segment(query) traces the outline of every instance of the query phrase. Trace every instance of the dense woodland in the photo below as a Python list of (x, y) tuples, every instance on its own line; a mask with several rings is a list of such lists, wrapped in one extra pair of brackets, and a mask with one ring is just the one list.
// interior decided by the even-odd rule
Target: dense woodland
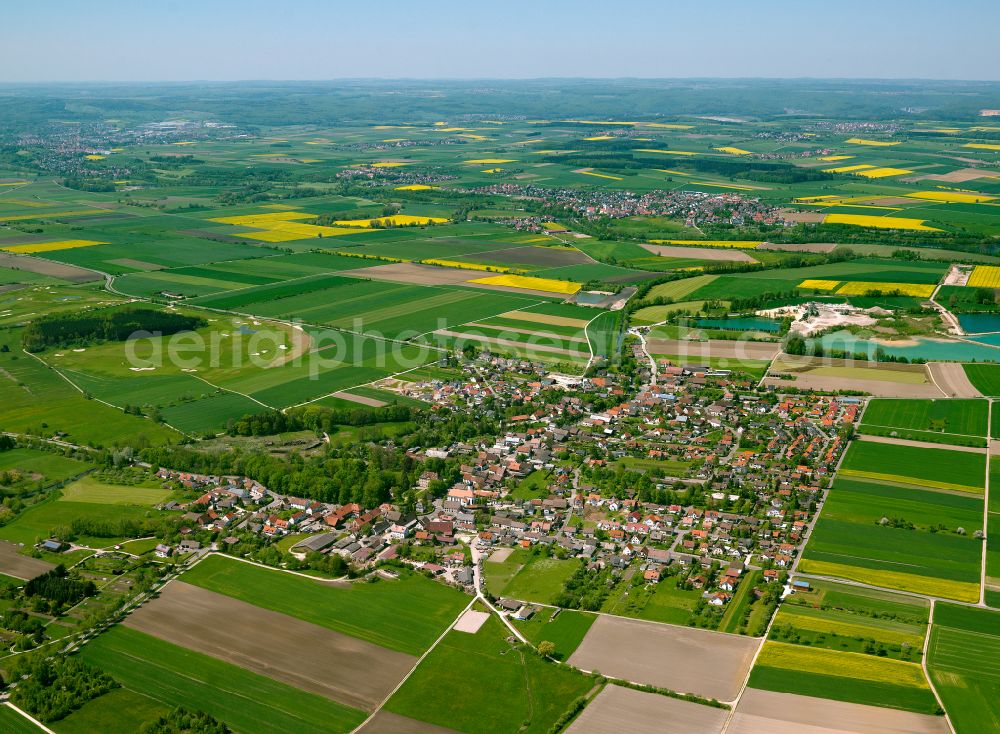
[(123, 341), (139, 335), (170, 335), (203, 327), (208, 323), (198, 317), (145, 308), (132, 307), (105, 311), (84, 311), (73, 313), (46, 315), (33, 320), (22, 332), (22, 344), (27, 351), (36, 352), (49, 347), (66, 347), (98, 341)]

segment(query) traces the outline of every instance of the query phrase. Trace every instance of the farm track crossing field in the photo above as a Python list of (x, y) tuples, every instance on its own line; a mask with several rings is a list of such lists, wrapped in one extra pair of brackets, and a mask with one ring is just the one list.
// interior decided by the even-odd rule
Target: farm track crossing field
[(217, 556), (211, 556), (183, 575), (183, 581), (268, 609), (301, 619), (394, 650), (410, 654), (420, 654), (429, 647), (469, 601), (458, 591), (414, 574), (402, 574), (398, 580), (351, 584), (310, 580)]
[(928, 666), (931, 677), (958, 734), (976, 734), (980, 732), (1000, 730), (1000, 612), (938, 604), (935, 613), (935, 622), (928, 651)]
[[(157, 598), (131, 614), (125, 622), (126, 626), (175, 644), (225, 661), (354, 708), (373, 710), (417, 662), (415, 657), (383, 648), (286, 615), (267, 610), (227, 596), (178, 581), (166, 587)], [(226, 625), (218, 625), (218, 619), (226, 619)]]
[(225, 722), (237, 731), (252, 732), (264, 727), (275, 734), (321, 734), (350, 731), (365, 719), (364, 713), (199, 653), (169, 643), (129, 628), (117, 626), (86, 645), (80, 654), (84, 661), (107, 672), (124, 686), (170, 706), (182, 706), (204, 711)]
[(911, 429), (919, 431), (938, 431), (946, 433), (982, 437), (988, 435), (987, 417), (988, 409), (987, 400), (903, 400), (877, 399), (870, 401), (863, 416), (862, 429), (867, 425), (871, 425), (888, 428)]

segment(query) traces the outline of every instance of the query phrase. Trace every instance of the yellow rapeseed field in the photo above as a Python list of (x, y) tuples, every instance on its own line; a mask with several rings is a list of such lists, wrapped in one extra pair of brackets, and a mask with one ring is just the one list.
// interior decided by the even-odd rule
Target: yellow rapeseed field
[(922, 219), (882, 217), (870, 215), (835, 214), (826, 215), (823, 223), (830, 224), (844, 224), (876, 228), (909, 230), (914, 231), (940, 231), (939, 229), (927, 226)]
[(994, 201), (997, 197), (983, 194), (973, 193), (963, 193), (940, 191), (923, 191), (905, 195), (911, 198), (948, 203), (984, 203)]
[(963, 147), (974, 149), (991, 150), (996, 151), (1000, 151), (1000, 145), (996, 144), (972, 143), (966, 143)]
[(857, 164), (848, 166), (836, 167), (828, 169), (823, 169), (824, 172), (833, 173), (848, 173), (862, 170), (875, 168), (876, 167), (868, 164)]
[(841, 283), (841, 281), (820, 279), (807, 279), (798, 284), (797, 288), (802, 288), (816, 290), (824, 290), (831, 291), (837, 288)]
[(931, 284), (921, 284), (886, 282), (850, 281), (843, 284), (837, 291), (837, 295), (863, 295), (869, 291), (880, 291), (884, 293), (888, 292), (897, 291), (903, 295), (921, 298), (929, 297), (933, 293), (935, 286)]
[(613, 180), (620, 181), (624, 179), (621, 177), (615, 176), (592, 171), (578, 170), (574, 172), (584, 175)]
[(22, 254), (32, 254), (36, 253), (57, 251), (69, 249), (87, 247), (108, 244), (107, 242), (103, 242), (86, 240), (66, 240), (43, 243), (16, 245), (0, 248), (7, 252)]
[(874, 656), (861, 653), (839, 651), (770, 641), (766, 641), (757, 661), (758, 665), (785, 670), (818, 673), (874, 682), (882, 682), (909, 687), (927, 689), (929, 685), (919, 664)]
[(715, 150), (734, 155), (748, 155), (752, 154), (751, 152), (740, 148), (728, 146), (719, 147), (713, 149)]
[(575, 293), (581, 289), (582, 285), (574, 282), (517, 275), (501, 275), (489, 277), (474, 279), (467, 282), (479, 284), (499, 286), (556, 293), (570, 295)]
[(664, 149), (635, 149), (635, 152), (656, 153), (669, 155), (690, 156), (699, 155), (695, 152)]
[(798, 203), (810, 203), (824, 200), (829, 199), (836, 199), (841, 198), (837, 195), (819, 195), (813, 196), (801, 197), (793, 199), (793, 202)]
[(501, 273), (513, 273), (515, 274), (528, 272), (524, 270), (495, 265), (489, 265), (478, 263), (440, 259), (427, 259), (419, 261), (420, 263), (445, 267), (479, 271), (489, 271)]
[(264, 213), (216, 218), (210, 219), (210, 221), (227, 224), (252, 227), (257, 226), (266, 226), (276, 222), (294, 221), (297, 220), (314, 218), (316, 216), (308, 213), (293, 211), (283, 211), (279, 212)]
[(602, 141), (611, 140), (615, 139), (615, 136), (605, 135), (598, 136), (594, 136), (583, 138), (583, 140), (588, 141)]
[(411, 185), (406, 185), (395, 187), (395, 190), (408, 191), (415, 191), (430, 190), (438, 188), (430, 185), (422, 184), (409, 184)]
[(817, 160), (827, 162), (833, 162), (850, 159), (856, 156), (844, 155), (831, 155), (817, 158)]
[(444, 223), (450, 220), (446, 218), (399, 214), (391, 216), (377, 217), (370, 219), (340, 220), (333, 222), (338, 226), (368, 228), (372, 226), (372, 221), (376, 221), (383, 226), (397, 226), (418, 225)]
[(856, 174), (863, 177), (870, 178), (879, 178), (903, 175), (913, 173), (912, 170), (888, 167), (880, 167), (882, 168), (877, 168), (860, 171)]
[(378, 162), (370, 164), (369, 163), (369, 167), (378, 168), (389, 168), (406, 166), (411, 164), (395, 161), (385, 161), (383, 162)]
[(501, 164), (513, 162), (516, 162), (516, 159), (490, 158), (482, 158), (478, 159), (466, 160), (465, 163), (478, 165)]
[(843, 578), (881, 587), (926, 594), (962, 601), (977, 602), (979, 597), (979, 584), (924, 576), (902, 572), (879, 569), (872, 569), (840, 563), (821, 561), (804, 558), (799, 563), (798, 570), (804, 573)]
[(901, 141), (896, 141), (892, 142), (886, 141), (878, 141), (853, 137), (845, 141), (845, 142), (850, 144), (872, 146), (879, 147), (885, 147), (899, 145)]
[(994, 266), (984, 266), (980, 265), (975, 267), (968, 281), (967, 286), (974, 287), (1000, 288), (1000, 267)]
[(95, 161), (102, 160), (107, 157), (103, 155), (93, 154), (89, 154), (83, 157), (87, 160)]

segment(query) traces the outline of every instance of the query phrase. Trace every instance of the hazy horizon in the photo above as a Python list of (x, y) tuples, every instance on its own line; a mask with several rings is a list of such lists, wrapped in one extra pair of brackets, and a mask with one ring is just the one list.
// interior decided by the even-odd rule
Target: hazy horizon
[(407, 80), (656, 79), (812, 79), (998, 81), (1000, 49), (993, 36), (1000, 23), (1000, 5), (982, 0), (960, 0), (947, 10), (952, 23), (942, 23), (942, 5), (925, 0), (845, 1), (821, 15), (813, 7), (781, 0), (763, 0), (752, 5), (726, 1), (707, 7), (671, 7), (647, 0), (630, 3), (619, 12), (594, 1), (534, 3), (511, 0), (500, 11), (448, 0), (430, 6), (387, 0), (373, 7), (316, 0), (297, 0), (280, 9), (262, 0), (218, 0), (210, 4), (176, 0), (148, 8), (117, 0), (102, 0), (84, 5), (61, 0), (35, 4), (16, 0), (5, 8), (6, 41), (0, 49), (0, 82), (20, 83)]

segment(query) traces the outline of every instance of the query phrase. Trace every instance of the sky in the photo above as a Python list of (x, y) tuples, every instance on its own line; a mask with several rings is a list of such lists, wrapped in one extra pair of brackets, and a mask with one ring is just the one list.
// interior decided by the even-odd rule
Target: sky
[(829, 3), (793, 0), (461, 0), (156, 0), (3, 0), (0, 27), (0, 82), (89, 81), (312, 80), (352, 78), (508, 79), (550, 77), (606, 78), (625, 77), (666, 78), (703, 77), (1000, 79), (1000, 2), (993, 0), (843, 0)]

